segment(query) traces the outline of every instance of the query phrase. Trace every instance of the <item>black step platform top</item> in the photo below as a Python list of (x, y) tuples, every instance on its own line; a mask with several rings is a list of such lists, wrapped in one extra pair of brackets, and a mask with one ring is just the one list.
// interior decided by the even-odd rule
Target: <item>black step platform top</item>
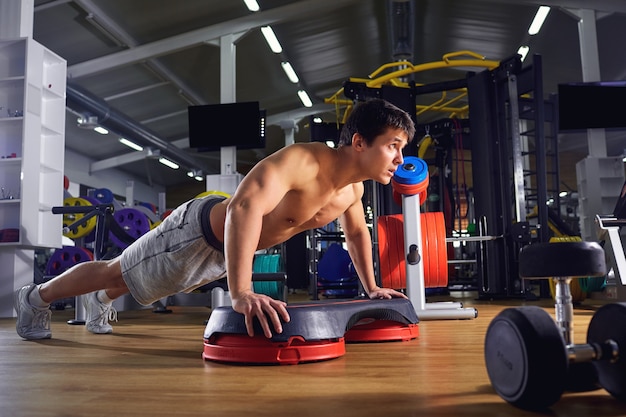
[[(274, 335), (270, 340), (274, 342), (285, 342), (297, 335), (308, 341), (315, 341), (342, 338), (348, 330), (361, 320), (368, 319), (389, 321), (408, 325), (419, 323), (414, 307), (408, 299), (395, 298), (389, 299), (336, 301), (332, 302), (322, 301), (288, 305), (287, 309), (291, 319), (289, 323), (283, 323), (283, 333)], [(231, 307), (218, 307), (212, 311), (204, 333), (204, 338), (208, 339), (215, 334), (247, 334), (243, 315), (234, 311)], [(255, 318), (254, 327), (255, 334), (263, 334), (262, 329)]]

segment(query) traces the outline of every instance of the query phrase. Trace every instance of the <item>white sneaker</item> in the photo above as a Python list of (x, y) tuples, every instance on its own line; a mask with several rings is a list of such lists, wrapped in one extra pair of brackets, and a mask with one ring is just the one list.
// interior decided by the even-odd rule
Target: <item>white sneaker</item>
[(109, 304), (102, 303), (97, 297), (97, 291), (82, 296), (83, 302), (86, 312), (86, 327), (88, 331), (97, 334), (107, 334), (112, 333), (113, 329), (109, 322), (110, 321), (117, 321), (117, 311)]
[(51, 318), (51, 310), (49, 308), (38, 308), (31, 305), (29, 301), (29, 294), (36, 288), (36, 284), (30, 284), (16, 291), (14, 295), (14, 307), (17, 313), (16, 329), (19, 336), (25, 339), (31, 340), (51, 338), (50, 322)]

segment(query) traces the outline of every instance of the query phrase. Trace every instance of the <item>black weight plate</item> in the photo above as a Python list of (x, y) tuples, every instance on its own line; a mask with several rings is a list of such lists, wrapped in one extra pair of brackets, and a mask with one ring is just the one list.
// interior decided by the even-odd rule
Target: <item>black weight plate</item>
[(601, 388), (598, 379), (598, 374), (594, 364), (591, 362), (581, 362), (577, 363), (570, 363), (569, 365), (565, 390), (571, 392), (585, 392), (597, 390)]
[(593, 316), (588, 327), (587, 338), (587, 343), (602, 343), (608, 340), (612, 340), (616, 342), (620, 351), (620, 357), (614, 362), (607, 360), (601, 360), (593, 362), (597, 370), (600, 385), (605, 389), (613, 396), (621, 401), (626, 401), (626, 303), (615, 303), (602, 306)]
[(594, 242), (561, 242), (557, 243), (539, 243), (526, 246), (521, 249), (519, 256), (519, 275), (524, 278), (576, 277), (599, 276), (606, 275), (606, 267), (604, 251), (600, 245)]
[(506, 401), (520, 408), (532, 410), (543, 410), (558, 401), (565, 389), (568, 361), (565, 343), (552, 317), (541, 308), (533, 306), (505, 309), (494, 318), (487, 329), (484, 355), (489, 378), (496, 392)]

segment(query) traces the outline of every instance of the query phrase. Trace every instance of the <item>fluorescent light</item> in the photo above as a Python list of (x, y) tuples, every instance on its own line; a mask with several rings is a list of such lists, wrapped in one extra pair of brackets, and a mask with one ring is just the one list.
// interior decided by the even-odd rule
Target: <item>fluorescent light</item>
[(198, 175), (194, 177), (197, 181), (203, 181), (204, 179), (202, 176)]
[(520, 56), (521, 54), (521, 61), (524, 61), (529, 51), (529, 47), (527, 46), (521, 46), (518, 50), (517, 52)]
[(143, 149), (143, 147), (125, 138), (119, 138), (119, 142), (137, 151), (142, 151)]
[(335, 147), (335, 142), (331, 140), (328, 140), (325, 142), (328, 147), (333, 148)]
[(298, 93), (298, 95), (302, 103), (305, 107), (312, 107), (312, 102), (305, 90), (299, 90)]
[(567, 191), (563, 191), (559, 193), (559, 197), (564, 198), (562, 197), (567, 197), (568, 193)]
[(262, 33), (271, 49), (274, 53), (281, 53), (282, 51), (282, 47), (279, 42), (271, 27), (269, 26), (262, 26), (261, 29)]
[(100, 126), (96, 126), (95, 128), (94, 126), (94, 131), (98, 132), (99, 133), (104, 135), (109, 133), (110, 132), (106, 129)]
[(551, 8), (547, 6), (540, 6), (538, 9), (536, 14), (528, 30), (528, 35), (533, 35), (537, 34), (540, 30)]
[(179, 167), (179, 165), (172, 161), (166, 158), (162, 157), (161, 156), (158, 160), (160, 163), (173, 169), (178, 169)]
[(292, 83), (298, 83), (299, 79), (292, 66), (289, 62), (282, 62), (281, 65), (284, 71)]
[(256, 0), (244, 0), (244, 2), (248, 9), (253, 12), (260, 10), (260, 8)]
[(193, 178), (195, 174), (194, 171), (188, 171), (187, 174), (187, 176), (191, 177), (192, 178)]
[(313, 122), (316, 123), (322, 123), (322, 119), (320, 117), (316, 116), (315, 118), (314, 116)]

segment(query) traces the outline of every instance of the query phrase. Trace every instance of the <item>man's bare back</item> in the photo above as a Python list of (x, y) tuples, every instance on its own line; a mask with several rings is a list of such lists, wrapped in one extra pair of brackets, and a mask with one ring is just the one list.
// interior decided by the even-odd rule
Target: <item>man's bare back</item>
[[(263, 223), (257, 249), (265, 249), (281, 243), (300, 232), (324, 226), (338, 218), (352, 205), (359, 202), (364, 191), (362, 182), (338, 184), (336, 178), (338, 159), (337, 150), (320, 143), (294, 145), (284, 149), (269, 157), (248, 174), (245, 181), (258, 181), (264, 170), (264, 164), (280, 166), (285, 164), (298, 167), (295, 171), (287, 170), (291, 187), (274, 208), (263, 217)], [(218, 239), (223, 240), (226, 211), (232, 199), (228, 199), (215, 207), (211, 215), (211, 224)]]

